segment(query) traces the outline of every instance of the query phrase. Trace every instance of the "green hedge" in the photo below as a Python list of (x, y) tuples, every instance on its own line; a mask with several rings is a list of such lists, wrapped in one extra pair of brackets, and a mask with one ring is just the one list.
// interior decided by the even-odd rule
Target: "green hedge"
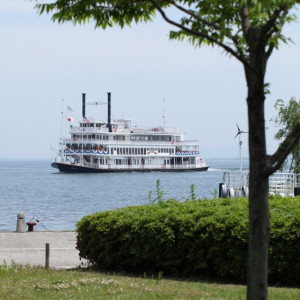
[[(232, 280), (239, 282), (246, 282), (247, 239), (248, 233), (248, 200), (244, 198), (236, 199), (223, 199), (203, 200), (179, 202), (175, 200), (161, 201), (157, 204), (129, 207), (98, 213), (84, 217), (77, 223), (78, 239), (78, 248), (80, 252), (80, 257), (87, 259), (97, 268), (102, 269), (106, 268), (131, 272), (160, 272), (181, 276), (203, 276), (208, 278)], [(300, 284), (300, 197), (291, 198), (271, 197), (270, 202), (270, 213), (271, 225), (269, 271), (270, 283), (289, 284)]]

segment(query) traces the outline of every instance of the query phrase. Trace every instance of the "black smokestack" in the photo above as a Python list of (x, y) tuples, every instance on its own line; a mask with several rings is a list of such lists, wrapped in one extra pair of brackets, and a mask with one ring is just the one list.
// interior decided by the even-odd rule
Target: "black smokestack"
[(107, 127), (109, 128), (109, 132), (112, 132), (111, 116), (111, 92), (106, 93), (108, 94), (108, 119), (107, 124), (108, 122)]
[(85, 98), (86, 94), (84, 93), (82, 93), (82, 118), (85, 119), (86, 118), (85, 115), (85, 107), (86, 103), (85, 102)]

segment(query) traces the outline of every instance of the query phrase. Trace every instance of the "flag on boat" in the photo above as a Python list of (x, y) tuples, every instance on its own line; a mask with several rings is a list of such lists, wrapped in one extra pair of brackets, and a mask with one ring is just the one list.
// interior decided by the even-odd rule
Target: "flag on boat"
[(89, 121), (85, 116), (83, 119), (83, 122), (89, 122)]
[(70, 122), (73, 122), (73, 118), (69, 117), (66, 119)]

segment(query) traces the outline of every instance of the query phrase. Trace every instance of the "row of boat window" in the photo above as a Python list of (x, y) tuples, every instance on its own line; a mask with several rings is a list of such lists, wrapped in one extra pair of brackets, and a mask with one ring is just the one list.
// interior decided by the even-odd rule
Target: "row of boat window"
[[(131, 135), (130, 138), (131, 141), (172, 141), (172, 137), (171, 136), (153, 135)], [(179, 140), (179, 137), (177, 137), (177, 140)], [(174, 141), (174, 136), (173, 139)]]
[[(113, 161), (115, 165), (140, 165), (141, 162), (141, 165), (149, 164), (147, 165), (156, 164), (157, 164), (157, 162), (150, 159), (149, 160), (145, 160), (143, 157), (140, 161), (140, 159), (132, 159), (128, 158), (130, 159), (114, 159)], [(168, 165), (170, 164), (170, 160), (164, 160), (164, 165)]]
[[(139, 159), (115, 159), (114, 162), (115, 165), (139, 165), (140, 161)], [(144, 159), (142, 159), (142, 164), (145, 164)]]
[(111, 153), (116, 155), (145, 155), (146, 153), (146, 148), (121, 148), (117, 147), (119, 148), (111, 148)]
[[(73, 141), (80, 140), (89, 140), (93, 139), (102, 140), (108, 140), (109, 138), (109, 136), (107, 135), (98, 135), (94, 134), (88, 135), (79, 135), (73, 134), (72, 137)], [(125, 141), (125, 137), (124, 135), (124, 139)]]
[(123, 135), (114, 135), (113, 138), (113, 140), (123, 140), (124, 141), (125, 140), (125, 136)]
[[(136, 158), (131, 158), (113, 159), (109, 160), (104, 158), (97, 159), (99, 158), (95, 158), (92, 162), (101, 165), (108, 165), (106, 164), (115, 165), (144, 165), (154, 165), (161, 164), (162, 162), (158, 162), (156, 159), (148, 158), (149, 159), (141, 158), (142, 159)], [(179, 165), (186, 164), (184, 165), (191, 164), (195, 164), (195, 158), (181, 158), (176, 160), (172, 159), (164, 159), (163, 162), (163, 165)], [(77, 161), (79, 164), (79, 159)]]
[(83, 148), (81, 144), (66, 144), (66, 146), (67, 150), (76, 151), (82, 150), (87, 151), (104, 151), (108, 153), (106, 154), (123, 155), (143, 155), (150, 154), (146, 152), (150, 152), (154, 154), (161, 153), (165, 153), (174, 154), (175, 149), (173, 148), (163, 148), (153, 149), (143, 148), (113, 147), (109, 147), (102, 145), (83, 144)]
[(105, 123), (101, 124), (102, 123), (91, 123), (87, 122), (89, 123), (80, 123), (80, 127), (102, 127), (102, 125), (104, 125), (106, 128), (106, 124)]
[(125, 155), (129, 154), (136, 155), (145, 155), (150, 153), (150, 152), (154, 154), (161, 153), (165, 153), (174, 154), (174, 149), (170, 148), (161, 148), (155, 149), (137, 148), (131, 148), (113, 147), (115, 148), (111, 148), (111, 153), (119, 155)]
[[(162, 161), (158, 161), (157, 158), (149, 158), (151, 157), (145, 158), (132, 158), (112, 159), (111, 159), (95, 157), (90, 161), (93, 163), (101, 165), (129, 165), (127, 166), (134, 165), (153, 165), (162, 164)], [(196, 162), (194, 157), (185, 158), (181, 157), (180, 158), (176, 158), (166, 159), (163, 160), (163, 165), (182, 165), (195, 164)], [(77, 157), (75, 159), (75, 163), (80, 163), (80, 159), (81, 158)]]
[[(170, 141), (170, 142), (175, 140), (175, 137), (170, 136), (146, 135), (131, 135), (130, 138), (131, 141)], [(82, 134), (84, 135), (77, 134), (73, 134), (72, 137), (73, 141), (80, 140), (90, 140), (94, 139), (99, 140), (109, 140), (109, 135), (89, 134), (90, 135)], [(113, 135), (113, 140), (125, 140), (125, 135)], [(180, 141), (180, 137), (176, 137), (176, 141)]]

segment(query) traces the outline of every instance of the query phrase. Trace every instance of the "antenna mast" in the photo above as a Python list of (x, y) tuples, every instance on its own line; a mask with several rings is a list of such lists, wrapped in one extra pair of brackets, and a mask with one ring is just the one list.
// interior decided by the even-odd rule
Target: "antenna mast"
[(240, 187), (242, 192), (242, 156), (241, 149), (242, 145), (241, 134), (244, 133), (248, 133), (241, 130), (240, 129), (237, 123), (236, 124), (238, 131), (238, 132), (235, 137), (235, 139), (238, 135), (239, 137), (239, 156), (240, 162), (239, 179), (239, 189)]
[(62, 117), (61, 124), (61, 135), (62, 133), (61, 139), (60, 152), (61, 150), (60, 154), (63, 162), (65, 162), (64, 144), (64, 99), (62, 99), (62, 108), (61, 113)]
[(167, 127), (166, 126), (165, 115), (165, 99), (163, 99), (163, 117), (162, 115), (163, 121), (163, 128)]

